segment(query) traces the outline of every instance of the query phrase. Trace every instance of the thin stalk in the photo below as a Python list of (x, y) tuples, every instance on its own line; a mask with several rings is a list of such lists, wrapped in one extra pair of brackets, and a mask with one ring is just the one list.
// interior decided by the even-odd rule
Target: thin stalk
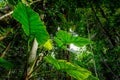
[(26, 76), (25, 80), (29, 80), (29, 77), (33, 75), (32, 74), (30, 75), (29, 75), (33, 70), (35, 63), (36, 59), (35, 61), (37, 52), (38, 47), (38, 43), (36, 39), (36, 37), (33, 42), (33, 45), (29, 55), (27, 65), (28, 63), (27, 69)]
[(6, 48), (3, 52), (1, 56), (1, 58), (3, 58), (10, 47), (12, 43), (16, 37), (18, 33), (18, 31), (13, 38), (13, 40), (11, 40)]
[[(94, 70), (96, 77), (98, 77), (97, 68), (96, 69), (96, 64), (94, 56), (92, 49), (92, 45), (90, 43), (90, 48), (92, 52), (93, 56), (92, 54), (93, 58), (94, 62), (93, 61)], [(91, 37), (90, 32), (89, 29), (88, 19), (87, 22), (87, 26), (88, 38), (90, 41)]]

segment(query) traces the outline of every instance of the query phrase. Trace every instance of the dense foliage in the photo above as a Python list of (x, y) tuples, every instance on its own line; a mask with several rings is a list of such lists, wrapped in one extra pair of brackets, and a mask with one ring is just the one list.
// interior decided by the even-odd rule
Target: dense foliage
[[(0, 80), (119, 80), (120, 78), (120, 21), (119, 19), (120, 15), (120, 2), (115, 0), (100, 0), (98, 1), (92, 0), (38, 0), (0, 0)], [(72, 49), (71, 45), (76, 46), (79, 50)]]

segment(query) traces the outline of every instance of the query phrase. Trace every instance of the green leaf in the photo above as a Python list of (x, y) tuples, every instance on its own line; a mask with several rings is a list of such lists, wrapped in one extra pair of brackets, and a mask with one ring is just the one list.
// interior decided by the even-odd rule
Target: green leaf
[(2, 58), (0, 58), (0, 66), (6, 68), (4, 69), (9, 69), (13, 68), (13, 64)]
[[(75, 45), (79, 47), (87, 45), (93, 42), (89, 40), (90, 39), (80, 37), (78, 36), (74, 36), (67, 32), (62, 30), (60, 30), (56, 35), (55, 42), (59, 45), (63, 44), (66, 45), (73, 43)], [(57, 37), (58, 40), (56, 40)], [(58, 41), (60, 42), (57, 42)]]
[(91, 74), (91, 72), (89, 72), (89, 71), (85, 69), (80, 67), (80, 66), (72, 64), (73, 63), (68, 62), (65, 60), (57, 60), (50, 56), (47, 56), (43, 58), (47, 61), (45, 62), (47, 62), (51, 64), (58, 70), (64, 71), (65, 72), (69, 75), (77, 79), (78, 80), (83, 80), (88, 78)]
[(72, 35), (69, 33), (65, 31), (60, 30), (56, 35), (57, 38), (61, 40), (64, 44), (70, 44), (71, 43)]
[(62, 13), (59, 13), (58, 15), (62, 22), (65, 23), (67, 22), (66, 19)]
[(60, 69), (60, 67), (57, 60), (50, 56), (47, 56), (43, 58), (47, 61), (46, 62), (53, 64), (56, 69)]
[(63, 49), (67, 50), (67, 48), (68, 47), (64, 46), (63, 42), (56, 37), (54, 37), (54, 39), (58, 46), (59, 47)]
[(32, 35), (34, 35), (37, 40), (39, 44), (43, 44), (48, 40), (49, 36), (47, 30), (46, 32), (46, 28), (43, 23), (40, 19), (39, 14), (35, 12), (29, 7), (24, 4), (20, 3), (15, 7), (15, 9), (13, 13), (13, 17), (22, 24), (22, 27), (24, 31), (27, 36)]
[(89, 40), (89, 39), (76, 36), (73, 36), (71, 40), (71, 42), (75, 45), (79, 47), (80, 46), (84, 46), (92, 43), (93, 42)]

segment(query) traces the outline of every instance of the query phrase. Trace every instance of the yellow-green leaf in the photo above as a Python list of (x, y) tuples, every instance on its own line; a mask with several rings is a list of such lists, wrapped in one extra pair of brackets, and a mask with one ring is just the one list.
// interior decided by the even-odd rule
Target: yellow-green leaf
[(52, 45), (52, 40), (51, 39), (47, 39), (49, 40), (44, 44), (44, 48), (46, 48), (48, 50), (52, 50), (53, 46)]

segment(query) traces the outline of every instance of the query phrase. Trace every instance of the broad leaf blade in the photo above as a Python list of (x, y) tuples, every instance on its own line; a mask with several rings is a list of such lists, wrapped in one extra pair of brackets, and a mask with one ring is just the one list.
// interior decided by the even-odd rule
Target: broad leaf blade
[(2, 58), (0, 58), (0, 66), (6, 68), (4, 69), (9, 69), (13, 68), (13, 64)]
[(51, 56), (47, 56), (43, 58), (47, 61), (47, 62), (51, 64), (58, 70), (64, 71), (65, 72), (69, 75), (77, 79), (78, 80), (83, 80), (88, 78), (91, 74), (88, 70), (85, 69), (80, 67), (81, 66), (78, 66), (66, 61), (67, 60), (57, 60), (55, 59)]
[(74, 45), (78, 46), (78, 47), (87, 45), (92, 43), (92, 41), (88, 40), (90, 39), (80, 37), (74, 36), (73, 36), (71, 40), (71, 41)]
[(87, 70), (83, 68), (79, 67), (81, 66), (75, 65), (73, 64), (64, 60), (58, 60), (59, 66), (60, 64), (60, 68), (63, 72), (64, 71), (69, 75), (79, 80), (83, 80), (89, 77), (90, 74), (91, 76), (91, 73)]
[(63, 49), (67, 50), (67, 48), (61, 40), (60, 40), (56, 37), (54, 37), (54, 41), (57, 43), (58, 47), (62, 48)]
[(52, 64), (52, 66), (53, 64), (56, 69), (60, 69), (60, 67), (57, 60), (50, 56), (46, 56), (45, 58), (44, 56), (45, 61)]
[(66, 44), (70, 44), (71, 42), (71, 38), (72, 38), (71, 34), (65, 31), (61, 30), (56, 34), (56, 37), (62, 41), (62, 42)]
[[(63, 43), (65, 45), (71, 44), (72, 43), (77, 46), (79, 47), (87, 45), (93, 42), (89, 40), (90, 39), (80, 37), (78, 36), (74, 36), (67, 32), (62, 30), (60, 30), (56, 35), (56, 36), (55, 40), (57, 38), (58, 39), (57, 42), (59, 40), (60, 43), (60, 40), (62, 44)], [(58, 44), (59, 46), (59, 42)]]
[(22, 27), (24, 31), (27, 36), (32, 35), (34, 35), (36, 38), (39, 44), (43, 44), (44, 43), (48, 40), (49, 36), (43, 23), (40, 19), (39, 15), (35, 12), (29, 7), (24, 4), (20, 3), (15, 7), (15, 9), (13, 13), (13, 17), (22, 24)]

